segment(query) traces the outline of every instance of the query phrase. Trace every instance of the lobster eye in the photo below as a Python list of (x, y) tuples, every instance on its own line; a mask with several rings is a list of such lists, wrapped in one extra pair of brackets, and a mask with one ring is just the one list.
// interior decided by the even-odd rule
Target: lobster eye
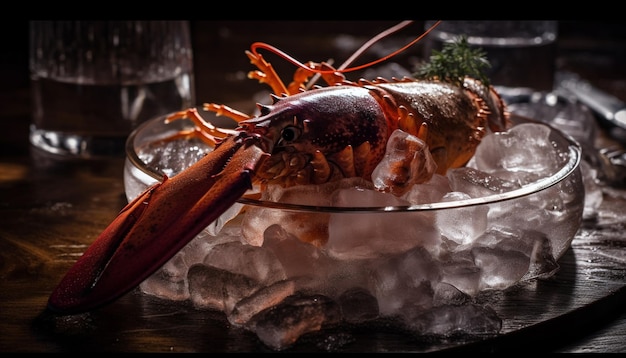
[(298, 127), (292, 126), (287, 126), (282, 130), (281, 135), (282, 140), (289, 142), (294, 140), (298, 138), (300, 134), (300, 130)]

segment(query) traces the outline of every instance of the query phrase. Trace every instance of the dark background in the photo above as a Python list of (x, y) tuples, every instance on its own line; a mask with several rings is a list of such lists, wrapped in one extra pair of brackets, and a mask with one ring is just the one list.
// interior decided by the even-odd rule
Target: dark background
[[(318, 46), (319, 39), (344, 34), (365, 41), (388, 27), (395, 25), (398, 21), (202, 21), (192, 20), (191, 25), (194, 56), (196, 98), (198, 103), (213, 102), (230, 104), (235, 98), (247, 98), (262, 88), (257, 82), (245, 78), (245, 73), (253, 68), (244, 52), (255, 41), (266, 42), (276, 46), (301, 61), (323, 61), (333, 57), (338, 62), (345, 60), (349, 54), (338, 54), (337, 49)], [(622, 92), (624, 88), (614, 88), (616, 81), (611, 81), (613, 77), (626, 77), (626, 25), (620, 22), (602, 21), (559, 21), (558, 57), (568, 57), (569, 64), (558, 63), (559, 66), (570, 65), (580, 67), (583, 75), (586, 67), (592, 67), (598, 80), (596, 84), (612, 92)], [(29, 107), (30, 102), (28, 66), (28, 21), (19, 21), (1, 25), (4, 30), (0, 32), (0, 42), (2, 46), (0, 53), (0, 132), (12, 126), (27, 127), (30, 119)], [(28, 150), (27, 130), (18, 130), (24, 135), (1, 140), (0, 145), (0, 154), (17, 151), (24, 152)], [(414, 38), (423, 31), (423, 21), (418, 21), (398, 34), (397, 38), (402, 40)], [(273, 58), (269, 54), (265, 57), (280, 71), (294, 71), (293, 66), (279, 59)], [(403, 56), (421, 56), (419, 44)], [(616, 67), (625, 69), (620, 73), (614, 73), (615, 67), (606, 64), (616, 62), (624, 64)], [(589, 53), (593, 56), (571, 57), (571, 53)], [(603, 68), (613, 68), (611, 73), (603, 72)], [(305, 40), (311, 46), (300, 46)], [(296, 47), (300, 52), (294, 53)]]
[[(71, 332), (57, 336), (31, 329), (33, 318), (39, 314), (52, 288), (67, 268), (54, 262), (58, 251), (49, 247), (53, 243), (86, 243), (106, 225), (126, 203), (121, 175), (123, 160), (111, 160), (104, 164), (52, 166), (41, 165), (29, 156), (28, 129), (30, 121), (30, 100), (28, 66), (28, 21), (1, 24), (0, 71), (0, 197), (0, 276), (2, 285), (0, 291), (0, 350), (65, 352), (74, 351), (146, 351), (193, 348), (202, 351), (256, 351), (259, 345), (247, 335), (231, 331), (217, 323), (210, 311), (202, 315), (192, 310), (182, 310), (172, 316), (163, 313), (159, 304), (131, 294), (95, 314), (96, 330), (74, 339), (72, 323), (67, 326)], [(514, 290), (507, 299), (510, 316), (519, 319), (542, 320), (540, 315), (523, 315), (530, 309), (534, 312), (560, 311), (564, 304), (569, 308), (598, 296), (605, 297), (586, 309), (579, 309), (554, 322), (547, 322), (503, 341), (487, 343), (483, 351), (499, 351), (624, 352), (626, 325), (624, 264), (596, 254), (624, 249), (623, 223), (619, 223), (622, 206), (608, 230), (614, 236), (606, 236), (605, 232), (585, 236), (562, 262), (564, 269), (553, 279), (517, 297)], [(342, 34), (353, 36), (362, 42), (398, 22), (394, 21), (317, 21), (194, 21), (190, 22), (193, 36), (197, 103), (212, 102), (229, 104), (238, 109), (254, 105), (253, 94), (266, 87), (244, 77), (253, 68), (244, 53), (254, 41), (266, 42), (276, 46), (301, 61), (335, 59), (339, 63), (348, 57), (321, 39), (334, 38)], [(597, 86), (626, 101), (626, 25), (616, 22), (584, 21), (561, 21), (557, 52), (557, 67), (571, 69), (589, 79)], [(370, 350), (382, 351), (386, 348), (420, 350), (420, 346), (375, 332), (378, 340), (366, 335), (359, 340)], [(422, 32), (422, 25), (419, 21), (396, 36), (399, 47)], [(268, 55), (267, 59), (279, 70), (293, 73), (293, 66)], [(418, 45), (398, 57), (404, 60), (421, 56)], [(71, 204), (59, 208), (51, 203)], [(205, 337), (226, 337), (224, 341)], [(540, 300), (533, 299), (535, 291)], [(262, 10), (269, 11), (269, 3)]]

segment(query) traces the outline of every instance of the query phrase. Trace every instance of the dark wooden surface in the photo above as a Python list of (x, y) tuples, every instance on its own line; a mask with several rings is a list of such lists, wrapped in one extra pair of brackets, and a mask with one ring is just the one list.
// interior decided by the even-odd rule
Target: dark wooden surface
[[(184, 304), (171, 304), (132, 292), (110, 305), (86, 315), (58, 318), (44, 312), (48, 296), (66, 270), (126, 203), (122, 180), (123, 158), (84, 162), (61, 162), (40, 156), (28, 144), (28, 127), (30, 116), (27, 46), (27, 23), (16, 26), (1, 55), (0, 118), (0, 352), (58, 352), (81, 351), (148, 352), (237, 352), (268, 351), (253, 334), (229, 327), (220, 313), (195, 310)], [(423, 352), (437, 350), (496, 352), (626, 352), (626, 191), (606, 186), (605, 199), (596, 219), (585, 222), (569, 250), (560, 262), (561, 270), (548, 280), (529, 282), (498, 294), (495, 308), (504, 321), (500, 336), (431, 342), (380, 327), (348, 329), (332, 332), (335, 338), (350, 337), (345, 344), (335, 344), (337, 350), (346, 352), (381, 351)], [(261, 86), (242, 77), (251, 67), (243, 52), (254, 40), (272, 43), (302, 60), (323, 60), (334, 55), (323, 43), (338, 34), (359, 34), (365, 39), (392, 24), (388, 22), (369, 24), (335, 22), (318, 24), (273, 22), (267, 23), (193, 22), (197, 102), (242, 103), (253, 106), (252, 96)], [(558, 66), (576, 71), (600, 87), (626, 101), (626, 27), (616, 23), (565, 22), (561, 24)], [(316, 336), (302, 341), (289, 351), (324, 351), (318, 342), (325, 337)], [(600, 135), (599, 144), (614, 143)]]

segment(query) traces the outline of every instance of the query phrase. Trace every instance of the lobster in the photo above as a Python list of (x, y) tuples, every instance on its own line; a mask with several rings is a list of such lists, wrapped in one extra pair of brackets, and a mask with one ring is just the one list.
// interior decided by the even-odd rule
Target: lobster
[[(238, 124), (235, 129), (218, 128), (205, 121), (194, 107), (168, 116), (167, 121), (189, 118), (196, 124), (195, 133), (214, 146), (214, 150), (186, 170), (170, 178), (166, 176), (129, 203), (72, 266), (49, 297), (47, 307), (58, 314), (74, 314), (90, 311), (113, 301), (137, 286), (158, 269), (254, 186), (323, 184), (343, 178), (360, 177), (369, 180), (386, 154), (389, 138), (399, 130), (412, 140), (401, 141), (399, 145), (410, 147), (404, 156), (394, 160), (383, 180), (375, 185), (378, 190), (399, 195), (410, 185), (428, 181), (433, 175), (467, 163), (487, 131), (502, 131), (508, 128), (508, 112), (503, 101), (493, 87), (471, 77), (463, 78), (461, 86), (434, 79), (424, 80), (413, 78), (348, 81), (340, 69), (333, 68), (330, 64), (310, 62), (296, 70), (293, 82), (286, 86), (254, 47), (245, 53), (258, 70), (250, 72), (249, 77), (270, 86), (274, 92), (272, 105), (258, 105), (259, 116), (250, 116), (223, 105), (205, 104), (203, 109), (232, 118)], [(320, 74), (328, 86), (308, 88), (314, 73)]]

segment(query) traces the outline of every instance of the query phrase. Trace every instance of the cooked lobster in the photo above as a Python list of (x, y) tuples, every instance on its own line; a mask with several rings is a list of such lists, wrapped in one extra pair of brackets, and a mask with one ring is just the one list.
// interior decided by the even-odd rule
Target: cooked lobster
[[(251, 72), (250, 77), (267, 84), (273, 89), (274, 104), (259, 105), (260, 115), (253, 117), (221, 105), (207, 104), (204, 109), (233, 118), (239, 124), (235, 130), (217, 128), (205, 122), (194, 108), (171, 115), (168, 120), (189, 118), (197, 124), (197, 133), (214, 146), (214, 150), (188, 169), (151, 187), (127, 205), (70, 269), (49, 298), (48, 307), (57, 313), (70, 314), (91, 310), (116, 299), (138, 285), (165, 263), (200, 232), (230, 207), (253, 186), (280, 185), (287, 186), (325, 183), (347, 177), (361, 177), (369, 181), (387, 152), (389, 138), (400, 130), (407, 138), (399, 144), (411, 148), (404, 157), (395, 159), (375, 184), (378, 190), (400, 195), (413, 184), (427, 182), (434, 173), (444, 173), (450, 168), (462, 166), (472, 157), (477, 146), (488, 131), (502, 131), (508, 128), (508, 115), (505, 105), (493, 87), (473, 78), (463, 77), (460, 84), (445, 82), (441, 78), (423, 79), (410, 78), (351, 82), (338, 70), (325, 63), (310, 63), (298, 69), (291, 84), (285, 85), (271, 67), (254, 48), (246, 53), (258, 70)], [(308, 89), (310, 77), (319, 72), (329, 86)], [(323, 245), (323, 239), (315, 242)]]

